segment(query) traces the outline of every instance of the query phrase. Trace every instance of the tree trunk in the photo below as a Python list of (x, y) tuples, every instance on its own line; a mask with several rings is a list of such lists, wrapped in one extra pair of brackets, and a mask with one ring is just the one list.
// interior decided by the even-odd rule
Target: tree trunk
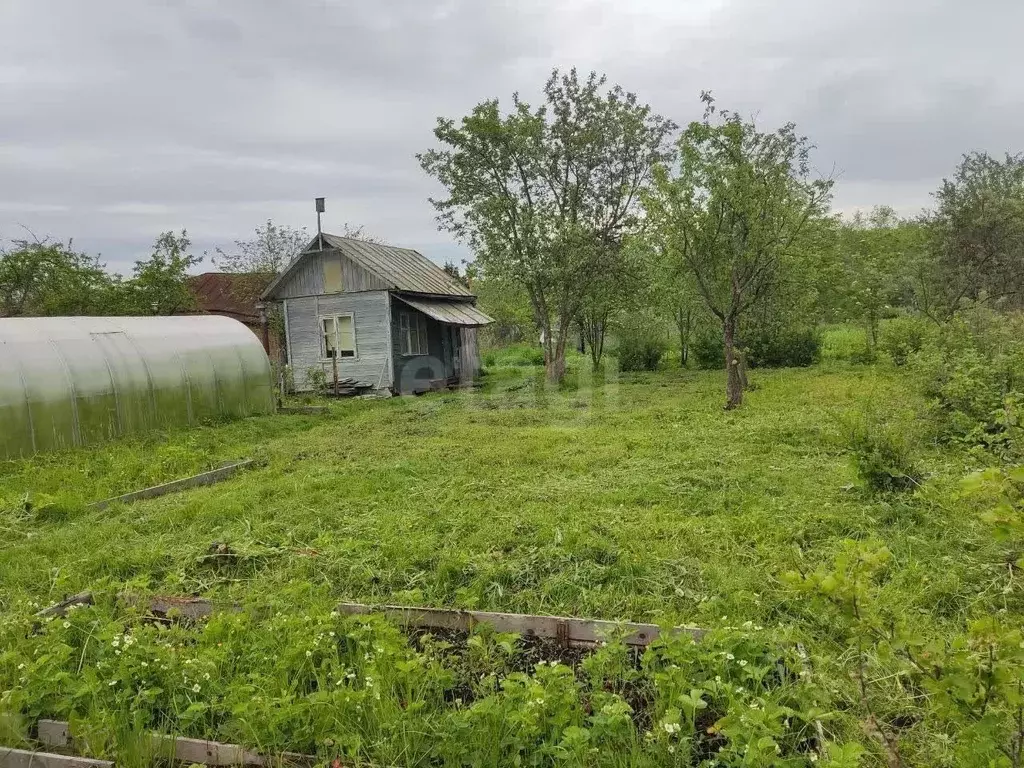
[(680, 340), (680, 355), (681, 367), (686, 367), (688, 362), (689, 342), (692, 330), (692, 316), (693, 312), (692, 308), (688, 308), (678, 307), (675, 313), (675, 318)]
[(736, 330), (737, 322), (735, 317), (727, 316), (723, 322), (723, 329), (725, 353), (725, 359), (727, 378), (727, 402), (725, 406), (726, 410), (730, 410), (742, 405), (743, 397), (743, 379), (742, 362), (736, 346)]
[(546, 377), (549, 382), (555, 384), (561, 384), (564, 378), (566, 369), (565, 356), (565, 345), (566, 339), (564, 333), (560, 333), (558, 338), (551, 351), (550, 357), (546, 357)]

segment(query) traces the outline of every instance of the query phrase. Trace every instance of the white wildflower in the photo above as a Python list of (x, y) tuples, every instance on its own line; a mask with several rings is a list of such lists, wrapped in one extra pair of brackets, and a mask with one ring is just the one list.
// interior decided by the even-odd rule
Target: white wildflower
[(667, 734), (672, 735), (678, 733), (681, 729), (680, 724), (672, 722), (665, 722), (661, 724), (663, 728)]
[(736, 658), (735, 657), (734, 654), (730, 653), (726, 653), (726, 657), (728, 660), (732, 660)]
[(201, 691), (201, 687), (200, 684), (196, 683), (197, 684), (194, 684), (192, 688), (193, 692), (197, 693)]
[(63, 623), (63, 627), (66, 629), (70, 628), (71, 624), (69, 621), (64, 621)]
[(305, 653), (306, 657), (311, 657), (312, 655), (312, 651), (307, 649)]
[(738, 662), (739, 666), (744, 667), (746, 667), (748, 663), (746, 660), (739, 660)]
[(108, 686), (111, 687), (116, 685), (118, 681), (116, 679), (108, 682)]

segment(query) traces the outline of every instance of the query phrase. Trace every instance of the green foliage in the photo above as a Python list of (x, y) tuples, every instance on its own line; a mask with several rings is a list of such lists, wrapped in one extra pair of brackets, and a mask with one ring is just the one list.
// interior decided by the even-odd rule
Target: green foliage
[(772, 331), (755, 330), (744, 337), (744, 346), (747, 352), (747, 363), (752, 368), (807, 367), (819, 361), (822, 338), (815, 328), (783, 329)]
[(307, 385), (311, 388), (313, 392), (322, 393), (326, 390), (328, 381), (327, 373), (322, 365), (315, 365), (310, 367), (306, 371), (306, 379)]
[(679, 168), (674, 176), (662, 167), (655, 170), (655, 191), (646, 197), (647, 212), (663, 252), (674, 254), (691, 273), (709, 311), (722, 322), (727, 375), (727, 408), (742, 403), (742, 384), (734, 350), (741, 320), (770, 294), (773, 287), (786, 283), (782, 276), (800, 272), (793, 267), (806, 252), (799, 244), (812, 230), (807, 224), (824, 214), (833, 182), (810, 178), (810, 142), (797, 134), (793, 123), (766, 134), (737, 113), (718, 111), (710, 94), (704, 92), (705, 119), (690, 124), (678, 140)]
[(191, 242), (184, 229), (177, 235), (171, 231), (161, 233), (155, 241), (150, 259), (135, 262), (132, 279), (126, 283), (126, 313), (141, 315), (169, 315), (184, 312), (195, 307), (195, 298), (186, 282), (188, 271), (202, 261), (202, 257), (189, 254)]
[(711, 329), (707, 329), (698, 336), (693, 344), (692, 353), (698, 368), (708, 370), (721, 368), (724, 357), (724, 345), (721, 332)]
[(848, 319), (857, 320), (866, 328), (870, 345), (874, 347), (878, 340), (879, 323), (894, 307), (908, 304), (912, 290), (912, 267), (924, 247), (924, 228), (922, 223), (900, 219), (892, 208), (877, 205), (868, 215), (858, 210), (850, 220), (839, 223), (834, 242), (840, 253), (842, 269), (831, 292), (835, 309), (840, 309)]
[(910, 317), (898, 317), (887, 321), (882, 327), (878, 344), (880, 350), (889, 356), (893, 363), (897, 366), (903, 366), (915, 355), (921, 351), (931, 335), (933, 324), (924, 318)]
[(607, 79), (595, 73), (581, 79), (574, 68), (567, 75), (554, 70), (544, 88), (544, 104), (535, 109), (513, 94), (511, 112), (503, 113), (496, 98), (479, 104), (459, 122), (439, 117), (434, 134), (440, 146), (418, 156), (423, 169), (445, 188), (447, 197), (433, 201), (440, 225), (469, 245), (482, 276), (516, 284), (526, 293), (548, 349), (549, 378), (559, 382), (564, 374), (566, 342), (595, 283), (617, 264), (623, 237), (640, 226), (638, 192), (647, 182), (650, 167), (668, 157), (667, 138), (675, 126), (617, 85), (606, 89)]
[(1024, 308), (1024, 212), (1024, 155), (1007, 155), (1001, 160), (979, 151), (965, 154), (951, 179), (944, 179), (935, 196), (938, 208), (926, 219), (929, 231), (929, 259), (921, 265), (918, 286), (918, 303), (931, 316), (947, 318), (971, 302), (993, 302), (1016, 309)]
[(822, 566), (810, 573), (791, 571), (780, 576), (836, 631), (838, 641), (849, 649), (839, 660), (854, 684), (849, 698), (888, 765), (1015, 766), (1024, 751), (1024, 637), (1020, 624), (994, 613), (962, 620), (942, 637), (922, 631), (919, 622), (900, 605), (886, 601), (881, 594), (893, 565), (892, 553), (881, 541), (847, 541), (836, 555), (832, 566)]
[(97, 258), (73, 251), (70, 242), (65, 246), (61, 243), (16, 241), (10, 250), (0, 249), (0, 317), (120, 314), (121, 279), (108, 274)]
[(619, 338), (616, 354), (620, 370), (629, 372), (642, 371), (653, 371), (658, 369), (662, 357), (666, 349), (666, 343), (662, 340), (640, 335), (626, 335)]
[(883, 418), (873, 412), (848, 414), (844, 424), (847, 447), (850, 452), (858, 475), (873, 492), (905, 491), (920, 486), (923, 477), (912, 456), (912, 446), (905, 426)]
[(917, 354), (913, 372), (931, 401), (931, 415), (939, 437), (981, 447), (1009, 460), (1024, 456), (1024, 437), (1020, 419), (1020, 405), (1024, 400), (1024, 315), (1003, 315), (980, 307), (959, 313), (940, 329), (936, 341)]

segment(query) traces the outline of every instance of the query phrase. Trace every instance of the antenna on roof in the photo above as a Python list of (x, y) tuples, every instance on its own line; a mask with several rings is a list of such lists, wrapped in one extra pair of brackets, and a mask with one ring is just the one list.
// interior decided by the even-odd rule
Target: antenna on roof
[(323, 244), (321, 222), (321, 215), (325, 210), (325, 198), (321, 197), (317, 197), (315, 200), (315, 204), (317, 215), (317, 229), (319, 250), (323, 250)]

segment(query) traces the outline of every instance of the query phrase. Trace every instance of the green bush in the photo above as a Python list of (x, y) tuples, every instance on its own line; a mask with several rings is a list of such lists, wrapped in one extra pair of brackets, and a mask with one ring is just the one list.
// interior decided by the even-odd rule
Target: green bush
[(667, 345), (660, 340), (650, 338), (630, 336), (625, 336), (619, 340), (617, 354), (620, 371), (652, 371), (657, 370)]
[(691, 354), (699, 369), (716, 369), (724, 367), (724, 344), (721, 333), (709, 330), (698, 336), (691, 345)]
[(845, 424), (847, 445), (858, 475), (873, 492), (905, 491), (917, 486), (923, 477), (912, 458), (910, 442), (906, 435), (906, 430), (882, 420), (872, 414), (859, 413), (849, 416)]
[(910, 360), (911, 356), (920, 352), (928, 339), (928, 321), (920, 318), (908, 317), (899, 317), (888, 321), (882, 326), (878, 345), (882, 352), (886, 353), (896, 366), (903, 366)]
[(814, 364), (820, 357), (821, 339), (819, 333), (813, 328), (783, 329), (771, 332), (755, 331), (747, 336), (745, 347), (747, 351), (747, 363), (750, 368), (808, 367)]
[(1024, 430), (1020, 418), (1020, 403), (1024, 403), (1024, 315), (1003, 315), (987, 309), (975, 308), (960, 314), (940, 329), (935, 339), (914, 358), (914, 374), (923, 384), (925, 394), (931, 399), (931, 415), (939, 439), (955, 441), (983, 448), (1009, 462), (1024, 456)]

